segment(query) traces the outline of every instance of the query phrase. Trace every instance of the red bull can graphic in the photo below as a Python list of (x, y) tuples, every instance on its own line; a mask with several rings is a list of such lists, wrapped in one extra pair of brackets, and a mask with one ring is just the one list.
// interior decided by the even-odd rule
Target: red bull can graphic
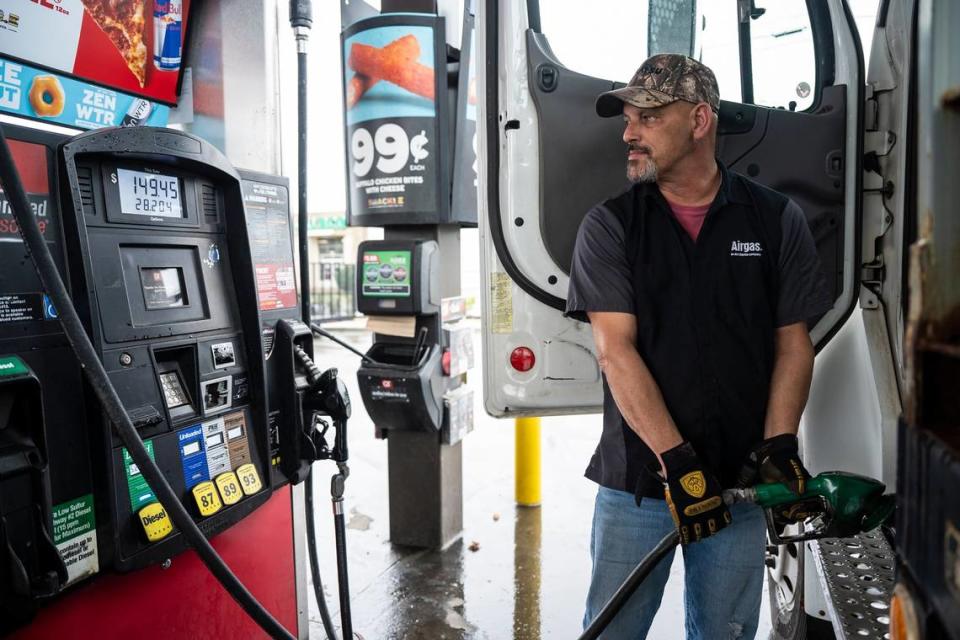
[(182, 0), (154, 0), (154, 64), (157, 69), (165, 71), (179, 70), (181, 63), (182, 39), (181, 35), (182, 27)]

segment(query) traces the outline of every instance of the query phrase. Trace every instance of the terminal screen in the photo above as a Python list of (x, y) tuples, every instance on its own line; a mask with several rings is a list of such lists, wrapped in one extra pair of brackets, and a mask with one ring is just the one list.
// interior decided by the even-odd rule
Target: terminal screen
[(140, 275), (145, 304), (147, 310), (166, 309), (186, 306), (187, 298), (183, 278), (183, 271), (181, 267), (151, 268), (140, 267)]
[(117, 173), (121, 212), (125, 214), (179, 218), (183, 217), (180, 190), (180, 181), (178, 177), (117, 168)]
[(362, 295), (374, 297), (409, 297), (411, 293), (411, 251), (368, 251), (363, 254)]

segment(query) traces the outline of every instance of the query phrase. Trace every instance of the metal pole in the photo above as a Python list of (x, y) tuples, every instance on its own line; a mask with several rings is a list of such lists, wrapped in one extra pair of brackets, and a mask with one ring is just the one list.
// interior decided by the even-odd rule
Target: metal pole
[(309, 325), (311, 321), (311, 295), (309, 265), (308, 214), (307, 201), (307, 45), (312, 21), (311, 2), (307, 0), (291, 0), (290, 6), (291, 20), (295, 35), (297, 46), (298, 74), (298, 231), (300, 266), (301, 312), (303, 322)]
[(541, 502), (541, 452), (540, 417), (529, 418), (516, 418), (515, 463), (515, 497), (518, 505), (530, 507), (539, 506)]

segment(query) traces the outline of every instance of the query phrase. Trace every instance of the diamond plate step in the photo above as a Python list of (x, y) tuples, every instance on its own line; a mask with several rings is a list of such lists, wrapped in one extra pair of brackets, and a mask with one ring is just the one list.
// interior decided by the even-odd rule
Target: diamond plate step
[(829, 538), (807, 543), (812, 552), (822, 584), (826, 584), (828, 608), (838, 640), (889, 639), (889, 603), (894, 585), (895, 569), (895, 555), (880, 530), (848, 538)]

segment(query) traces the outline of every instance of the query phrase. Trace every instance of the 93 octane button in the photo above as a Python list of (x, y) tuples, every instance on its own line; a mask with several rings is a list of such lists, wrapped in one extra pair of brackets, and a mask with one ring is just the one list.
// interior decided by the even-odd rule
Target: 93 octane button
[(142, 508), (138, 513), (138, 517), (147, 537), (148, 541), (155, 542), (161, 540), (171, 533), (173, 529), (172, 523), (168, 515), (162, 505), (158, 502), (154, 502)]
[(192, 492), (194, 498), (201, 516), (206, 517), (210, 516), (218, 512), (223, 506), (216, 488), (212, 482), (208, 481), (204, 481), (193, 487)]
[(250, 463), (240, 466), (237, 470), (237, 475), (239, 478), (243, 492), (247, 496), (253, 495), (259, 491), (262, 487), (261, 481), (254, 465)]
[(229, 506), (235, 504), (241, 500), (243, 496), (238, 478), (234, 472), (230, 471), (219, 474), (216, 478), (215, 482), (224, 503)]

